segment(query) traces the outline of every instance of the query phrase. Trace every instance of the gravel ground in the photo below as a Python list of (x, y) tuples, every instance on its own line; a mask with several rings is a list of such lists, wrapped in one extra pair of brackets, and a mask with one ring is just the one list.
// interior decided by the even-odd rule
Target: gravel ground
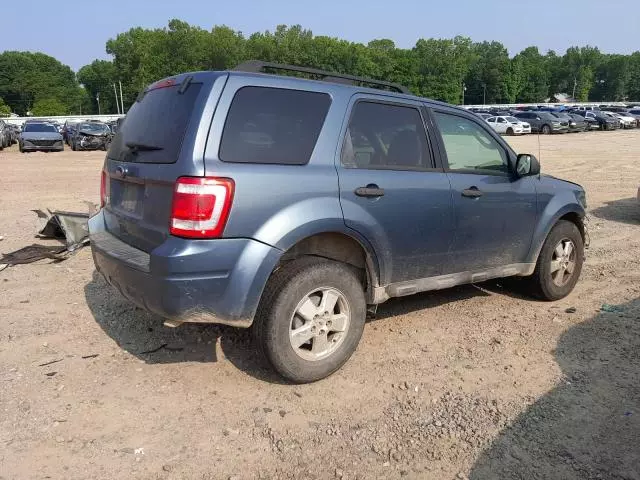
[[(303, 386), (286, 385), (257, 359), (247, 332), (216, 326), (186, 325), (174, 330), (163, 327), (161, 320), (132, 306), (95, 274), (88, 248), (59, 265), (45, 262), (6, 269), (0, 273), (0, 479), (202, 479), (356, 478), (483, 479), (640, 479), (640, 205), (634, 200), (640, 180), (640, 130), (553, 136), (508, 139), (519, 152), (539, 153), (544, 171), (585, 185), (590, 206), (592, 244), (581, 280), (572, 296), (555, 303), (534, 302), (516, 287), (498, 281), (389, 301), (367, 325), (358, 351), (344, 368), (325, 381)], [(0, 152), (0, 252), (6, 253), (33, 243), (38, 224), (33, 208), (87, 211), (85, 201), (96, 202), (103, 152), (20, 153), (14, 148)]]

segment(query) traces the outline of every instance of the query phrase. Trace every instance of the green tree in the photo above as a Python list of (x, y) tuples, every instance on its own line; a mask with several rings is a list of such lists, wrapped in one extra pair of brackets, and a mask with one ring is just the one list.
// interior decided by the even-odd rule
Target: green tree
[(35, 102), (41, 99), (55, 99), (63, 105), (65, 110), (70, 110), (74, 104), (78, 103), (78, 90), (74, 72), (67, 66), (62, 64), (53, 57), (40, 53), (6, 51), (0, 54), (0, 95), (13, 111), (23, 115), (34, 106)]
[(594, 84), (590, 94), (591, 99), (602, 101), (611, 100), (620, 101), (626, 99), (627, 95), (627, 89), (630, 77), (631, 56), (619, 55), (605, 55), (595, 72)]
[[(78, 81), (84, 86), (86, 97), (90, 111), (86, 113), (117, 113), (119, 109), (117, 105), (113, 87), (117, 80), (115, 68), (112, 61), (96, 60), (94, 62), (81, 68), (78, 72), (77, 77)], [(98, 108), (98, 100), (100, 104), (100, 108)]]
[(507, 49), (499, 42), (494, 42), (473, 43), (472, 52), (473, 58), (465, 81), (467, 89), (466, 96), (466, 103), (481, 104), (486, 93), (486, 103), (507, 103), (510, 99), (512, 89), (510, 84), (511, 78), (510, 61)]
[(11, 114), (11, 108), (7, 105), (6, 104), (2, 98), (0, 98), (0, 116), (7, 116)]
[(554, 52), (550, 51), (547, 57), (550, 76), (550, 93), (566, 93), (571, 95), (575, 94), (576, 99), (583, 101), (587, 101), (589, 97), (589, 93), (594, 86), (595, 80), (595, 72), (602, 60), (602, 55), (597, 48), (587, 46), (585, 47), (570, 47), (563, 57), (557, 57)]
[(69, 109), (66, 105), (55, 98), (44, 98), (35, 101), (31, 113), (35, 116), (53, 116), (64, 115), (69, 113)]
[(457, 37), (451, 40), (443, 39), (419, 39), (414, 47), (413, 52), (416, 71), (416, 80), (417, 94), (452, 103), (461, 103), (463, 84), (473, 57), (472, 45), (471, 40), (465, 37)]
[[(365, 45), (327, 36), (314, 36), (313, 32), (298, 25), (279, 25), (272, 31), (257, 32), (247, 36), (226, 26), (215, 26), (209, 31), (174, 18), (163, 28), (150, 29), (135, 27), (107, 41), (106, 50), (113, 58), (112, 62), (94, 63), (78, 71), (78, 80), (84, 85), (94, 111), (97, 106), (94, 98), (99, 91), (103, 109), (113, 110), (110, 94), (102, 91), (100, 85), (122, 81), (126, 104), (132, 103), (141, 90), (158, 79), (186, 71), (230, 69), (242, 61), (252, 59), (305, 66), (386, 80), (403, 84), (416, 94), (453, 103), (462, 103), (465, 85), (465, 103), (540, 102), (555, 93), (574, 93), (581, 100), (592, 98), (615, 100), (631, 96), (640, 97), (640, 52), (635, 56), (604, 55), (595, 47), (570, 47), (563, 56), (551, 50), (543, 56), (536, 47), (530, 47), (510, 58), (506, 47), (497, 41), (475, 43), (464, 37), (449, 39), (420, 39), (412, 49), (399, 49), (391, 39), (375, 39)], [(24, 103), (33, 104), (33, 90), (23, 89)], [(2, 68), (0, 68), (0, 95), (2, 91)]]
[(544, 56), (540, 54), (537, 47), (528, 47), (517, 55), (511, 60), (513, 65), (520, 69), (521, 81), (515, 90), (515, 101), (525, 103), (534, 103), (541, 102), (549, 97), (549, 87), (548, 72)]
[(629, 100), (636, 101), (640, 101), (640, 51), (637, 51), (629, 56), (628, 65), (628, 70), (626, 92)]
[(207, 40), (206, 64), (202, 68), (214, 70), (220, 70), (231, 69), (246, 59), (246, 41), (241, 32), (237, 32), (226, 26), (215, 26), (212, 30)]

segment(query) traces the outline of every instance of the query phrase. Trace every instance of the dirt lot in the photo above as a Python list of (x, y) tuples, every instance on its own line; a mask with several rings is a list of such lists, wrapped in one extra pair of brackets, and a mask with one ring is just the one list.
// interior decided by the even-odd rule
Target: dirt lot
[[(88, 248), (60, 265), (43, 263), (10, 268), (0, 274), (0, 479), (208, 479), (305, 478), (640, 479), (640, 207), (634, 199), (640, 180), (640, 132), (598, 132), (540, 138), (543, 171), (584, 184), (590, 206), (592, 244), (581, 280), (572, 296), (554, 304), (536, 302), (496, 282), (391, 301), (367, 325), (358, 351), (342, 370), (326, 380), (308, 386), (287, 386), (257, 361), (247, 333), (224, 327), (191, 325), (169, 330), (158, 319), (128, 304), (95, 273)], [(0, 251), (5, 253), (33, 243), (38, 223), (30, 209), (45, 207), (84, 211), (84, 200), (96, 202), (103, 153), (20, 154), (13, 148), (0, 153)], [(511, 140), (517, 151), (538, 154), (538, 138), (533, 136)]]

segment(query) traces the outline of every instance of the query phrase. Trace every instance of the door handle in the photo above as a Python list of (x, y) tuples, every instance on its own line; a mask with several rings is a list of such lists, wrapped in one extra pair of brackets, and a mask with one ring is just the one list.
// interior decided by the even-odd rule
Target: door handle
[(364, 187), (360, 187), (355, 189), (354, 194), (360, 197), (369, 197), (371, 198), (384, 196), (384, 189), (380, 188), (376, 185), (371, 184)]
[(472, 198), (478, 198), (482, 196), (483, 192), (478, 189), (477, 187), (473, 186), (468, 189), (463, 190), (462, 192), (462, 196)]

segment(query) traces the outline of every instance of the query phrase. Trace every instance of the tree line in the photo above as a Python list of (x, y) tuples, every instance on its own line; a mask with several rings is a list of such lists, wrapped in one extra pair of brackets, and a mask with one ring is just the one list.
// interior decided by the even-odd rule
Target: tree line
[(216, 26), (209, 31), (174, 18), (165, 28), (151, 29), (135, 27), (107, 41), (106, 50), (113, 60), (96, 60), (75, 72), (52, 57), (39, 53), (6, 51), (0, 54), (0, 109), (9, 109), (18, 114), (50, 115), (73, 113), (115, 113), (117, 109), (112, 85), (121, 81), (125, 105), (130, 105), (145, 86), (161, 78), (186, 71), (231, 69), (243, 61), (253, 59), (311, 67), (400, 83), (408, 87), (414, 94), (456, 104), (511, 103), (535, 103), (544, 101), (555, 93), (573, 94), (578, 101), (605, 101), (640, 100), (640, 50), (630, 55), (604, 54), (595, 47), (571, 47), (562, 56), (551, 50), (542, 54), (536, 46), (530, 46), (511, 58), (504, 44), (496, 41), (474, 42), (460, 35), (452, 39), (419, 39), (412, 49), (398, 48), (391, 39), (376, 39), (365, 45), (327, 36), (314, 36), (312, 32), (299, 26), (279, 26), (273, 31), (258, 32), (247, 36), (226, 26)]

